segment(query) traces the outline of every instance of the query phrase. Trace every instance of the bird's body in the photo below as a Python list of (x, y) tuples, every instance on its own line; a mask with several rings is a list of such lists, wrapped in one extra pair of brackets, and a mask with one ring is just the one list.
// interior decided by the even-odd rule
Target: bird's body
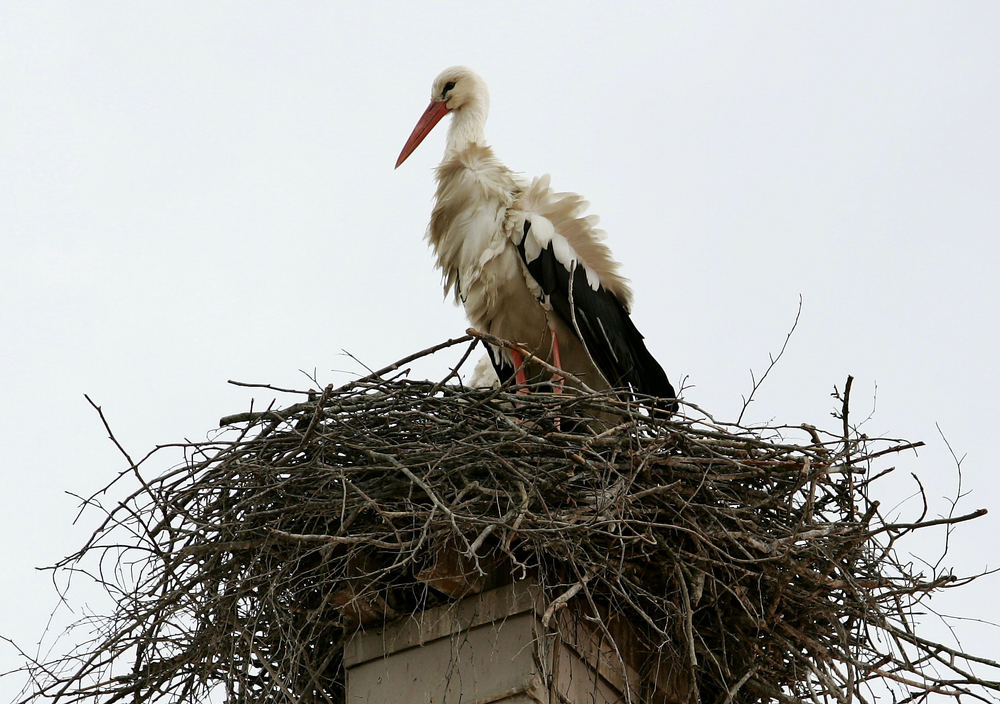
[[(447, 291), (463, 304), (471, 325), (497, 337), (518, 342), (539, 358), (549, 361), (597, 391), (621, 386), (667, 400), (663, 409), (675, 409), (674, 390), (629, 318), (631, 292), (596, 227), (596, 217), (584, 215), (587, 203), (574, 194), (553, 192), (546, 176), (529, 182), (510, 171), (484, 142), (483, 130), (488, 110), (488, 93), (482, 80), (468, 69), (457, 67), (444, 71), (433, 84), (432, 101), (400, 155), (398, 167), (446, 112), (454, 115), (444, 158), (437, 170), (437, 192), (428, 232)], [(513, 377), (524, 360), (505, 348), (493, 348), (490, 355), (501, 382)], [(543, 368), (528, 361), (518, 381), (541, 376)]]

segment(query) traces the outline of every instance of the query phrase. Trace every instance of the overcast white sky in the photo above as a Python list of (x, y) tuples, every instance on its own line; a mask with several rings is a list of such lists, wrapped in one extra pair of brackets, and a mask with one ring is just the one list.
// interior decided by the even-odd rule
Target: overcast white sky
[[(34, 570), (78, 548), (99, 518), (89, 513), (73, 526), (76, 501), (65, 493), (90, 494), (123, 467), (83, 394), (101, 403), (121, 442), (139, 456), (157, 443), (203, 438), (222, 415), (246, 409), (251, 395), (226, 379), (306, 387), (301, 369), (316, 370), (322, 381), (343, 381), (358, 366), (342, 355), (344, 348), (374, 368), (464, 331), (463, 312), (444, 300), (424, 236), (445, 130), (440, 127), (398, 172), (391, 166), (428, 99), (431, 80), (445, 66), (464, 62), (485, 76), (493, 95), (488, 137), (506, 164), (529, 175), (551, 172), (555, 188), (580, 192), (592, 203), (636, 292), (634, 319), (674, 382), (687, 378), (686, 396), (721, 418), (736, 418), (751, 378), (780, 346), (803, 296), (802, 318), (784, 357), (759, 393), (750, 419), (834, 427), (830, 390), (854, 374), (857, 418), (876, 410), (865, 431), (929, 443), (881, 484), (887, 508), (912, 492), (915, 471), (929, 490), (932, 513), (943, 513), (958, 478), (936, 423), (964, 460), (962, 510), (1000, 509), (993, 416), (1000, 388), (996, 369), (1000, 192), (1000, 4), (989, 2), (608, 3), (595, 10), (576, 2), (263, 3), (0, 2), (0, 439), (3, 461), (0, 633), (32, 646), (57, 600), (47, 576)], [(999, 518), (993, 513), (953, 535), (951, 562), (964, 572), (998, 566)], [(996, 577), (931, 605), (970, 619), (1000, 620)], [(965, 620), (955, 630), (968, 648), (996, 656), (1000, 629)], [(944, 538), (941, 534), (909, 548), (933, 562)], [(0, 672), (18, 664), (13, 651), (0, 643)], [(20, 683), (0, 678), (0, 700), (10, 700)], [(442, 375), (450, 356), (414, 373)]]

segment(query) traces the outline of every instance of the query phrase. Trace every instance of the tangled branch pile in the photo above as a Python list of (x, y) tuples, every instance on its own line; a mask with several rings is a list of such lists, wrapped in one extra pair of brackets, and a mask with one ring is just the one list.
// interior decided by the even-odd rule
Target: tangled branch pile
[[(116, 597), (117, 609), (102, 620), (95, 639), (59, 660), (32, 666), (31, 696), (61, 701), (202, 701), (213, 692), (232, 702), (343, 702), (342, 645), (361, 624), (389, 620), (492, 584), (532, 576), (555, 603), (566, 603), (598, 620), (617, 613), (631, 622), (651, 663), (670, 663), (688, 676), (702, 702), (865, 702), (889, 686), (900, 700), (920, 700), (933, 693), (989, 698), (1000, 683), (977, 678), (971, 667), (996, 668), (997, 663), (927, 641), (913, 629), (913, 611), (930, 593), (961, 583), (949, 574), (920, 575), (896, 557), (895, 542), (915, 529), (979, 516), (886, 523), (869, 493), (882, 461), (911, 445), (865, 438), (851, 431), (843, 404), (843, 429), (831, 435), (812, 428), (746, 428), (682, 416), (665, 423), (608, 396), (513, 394), (509, 389), (473, 390), (453, 384), (387, 379), (388, 369), (338, 389), (307, 393), (287, 408), (232, 416), (218, 439), (189, 446), (186, 463), (153, 479), (134, 466), (139, 488), (113, 512), (85, 546), (56, 569), (89, 569)], [(622, 418), (617, 426), (596, 432), (586, 421), (596, 410)], [(448, 556), (455, 558), (459, 587), (435, 583)]]

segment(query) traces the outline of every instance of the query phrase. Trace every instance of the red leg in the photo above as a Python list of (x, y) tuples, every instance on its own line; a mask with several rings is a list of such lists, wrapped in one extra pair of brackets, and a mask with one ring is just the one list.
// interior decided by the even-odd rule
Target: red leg
[[(552, 340), (552, 353), (553, 363), (555, 367), (561, 370), (562, 368), (558, 342), (558, 337), (556, 332), (554, 329), (550, 329)], [(552, 378), (555, 385), (554, 388), (554, 393), (563, 393), (564, 378), (560, 375), (554, 374)]]
[[(550, 328), (552, 340), (552, 353), (553, 365), (558, 369), (562, 369), (561, 359), (559, 349), (557, 332)], [(554, 393), (559, 394), (563, 392), (564, 378), (558, 374), (553, 374), (553, 389)], [(557, 431), (561, 431), (561, 419), (557, 415), (554, 420), (554, 424)]]
[(524, 367), (524, 359), (522, 353), (516, 349), (510, 349), (513, 364), (515, 368), (515, 381), (521, 388), (518, 389), (518, 393), (527, 393), (526, 383), (527, 385), (526, 373)]

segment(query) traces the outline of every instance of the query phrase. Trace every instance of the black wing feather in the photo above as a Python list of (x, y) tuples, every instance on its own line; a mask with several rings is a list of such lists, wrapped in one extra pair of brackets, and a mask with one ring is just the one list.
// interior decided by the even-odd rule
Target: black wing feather
[(513, 365), (504, 359), (499, 348), (492, 345), (486, 345), (487, 351), (490, 359), (501, 385), (507, 384), (514, 379), (516, 370)]
[(524, 248), (530, 228), (530, 220), (525, 220), (523, 237), (517, 248), (529, 272), (541, 288), (553, 310), (571, 329), (577, 330), (591, 358), (610, 384), (616, 388), (630, 388), (635, 392), (664, 399), (658, 406), (671, 414), (677, 410), (676, 394), (663, 369), (645, 346), (643, 335), (638, 331), (621, 301), (601, 285), (595, 290), (589, 285), (585, 272), (578, 265), (572, 272), (557, 259), (551, 242), (535, 259), (528, 261)]

